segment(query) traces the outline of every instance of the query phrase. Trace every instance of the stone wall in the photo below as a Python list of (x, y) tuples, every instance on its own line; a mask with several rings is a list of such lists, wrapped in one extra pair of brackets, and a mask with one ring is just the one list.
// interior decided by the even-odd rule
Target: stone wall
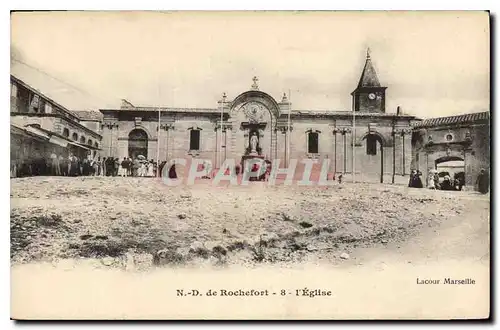
[[(280, 159), (280, 167), (286, 167), (287, 139), (290, 138), (290, 158), (299, 160), (298, 168), (304, 167), (302, 159), (312, 159), (318, 162), (314, 170), (320, 169), (325, 159), (329, 159), (329, 173), (342, 173), (347, 176), (352, 173), (353, 138), (352, 129), (352, 121), (351, 117), (339, 118), (328, 116), (293, 116), (291, 133), (287, 135), (286, 124), (280, 119), (277, 131), (267, 127), (263, 132), (264, 136), (261, 140), (262, 154), (267, 155), (271, 152), (270, 147), (272, 143), (271, 134), (276, 134), (276, 147), (274, 160)], [(159, 161), (176, 158), (189, 160), (195, 158), (211, 160), (216, 168), (226, 158), (234, 159), (237, 163), (244, 153), (245, 139), (249, 139), (241, 129), (238, 121), (225, 121), (224, 130), (220, 129), (218, 114), (176, 114), (171, 113), (162, 115), (159, 137)], [(380, 182), (381, 173), (383, 169), (383, 180), (387, 183), (392, 182), (393, 168), (393, 153), (395, 153), (395, 175), (406, 179), (410, 172), (412, 156), (411, 147), (411, 137), (409, 133), (409, 121), (407, 117), (396, 118), (394, 125), (397, 135), (393, 138), (393, 117), (373, 117), (361, 116), (356, 118), (356, 137), (354, 143), (356, 177), (360, 181)], [(105, 156), (122, 157), (128, 156), (128, 134), (135, 129), (143, 129), (148, 135), (148, 150), (147, 159), (157, 159), (158, 121), (145, 115), (138, 121), (132, 115), (127, 118), (117, 113), (113, 115), (104, 114), (102, 147)], [(367, 155), (366, 136), (370, 132), (377, 135), (381, 141), (377, 143), (377, 155)], [(317, 132), (319, 140), (318, 153), (312, 154), (308, 153), (308, 132)], [(200, 129), (200, 151), (190, 151), (190, 129)], [(382, 145), (383, 158), (381, 152)]]

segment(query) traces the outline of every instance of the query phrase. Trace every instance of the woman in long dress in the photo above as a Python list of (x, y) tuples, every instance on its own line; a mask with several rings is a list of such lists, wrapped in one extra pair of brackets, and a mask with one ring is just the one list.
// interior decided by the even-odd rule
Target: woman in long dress
[(428, 188), (431, 189), (436, 189), (435, 185), (434, 176), (432, 172), (430, 173), (429, 174), (429, 179)]
[(139, 175), (140, 177), (144, 177), (145, 175), (146, 170), (146, 166), (144, 162), (143, 161), (140, 165), (139, 170)]
[(147, 176), (150, 177), (154, 177), (154, 169), (153, 162), (149, 162), (148, 164), (147, 171)]
[(120, 163), (118, 169), (118, 176), (124, 177), (125, 175), (126, 177), (126, 170), (124, 166), (125, 159), (121, 162)]

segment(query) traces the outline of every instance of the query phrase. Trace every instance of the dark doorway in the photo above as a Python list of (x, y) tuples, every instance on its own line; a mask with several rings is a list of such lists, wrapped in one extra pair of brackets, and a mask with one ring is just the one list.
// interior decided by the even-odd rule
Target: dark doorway
[[(381, 137), (377, 134), (369, 134), (364, 137), (366, 144), (366, 153), (368, 156), (375, 157), (380, 157), (380, 183), (383, 183), (384, 175), (384, 158), (383, 141)], [(378, 150), (380, 152), (377, 152), (377, 148)]]
[(317, 154), (319, 151), (319, 134), (316, 132), (309, 132), (308, 135), (308, 153), (313, 154)]
[(463, 158), (455, 156), (445, 156), (439, 158), (435, 160), (435, 168), (438, 172), (439, 182), (441, 184), (446, 176), (449, 176), (451, 180), (460, 180), (463, 187), (465, 184), (465, 163)]
[(148, 138), (147, 134), (144, 130), (140, 129), (134, 129), (129, 133), (128, 142), (128, 151), (129, 157), (133, 159), (137, 158), (137, 156), (142, 155), (148, 159)]

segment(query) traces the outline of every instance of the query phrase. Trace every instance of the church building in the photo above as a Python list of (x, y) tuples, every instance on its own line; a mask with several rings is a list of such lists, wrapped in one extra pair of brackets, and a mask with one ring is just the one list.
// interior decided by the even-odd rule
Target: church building
[(190, 159), (197, 158), (210, 160), (215, 168), (219, 168), (227, 158), (238, 162), (247, 155), (256, 155), (271, 162), (280, 161), (280, 167), (287, 167), (290, 160), (296, 159), (299, 165), (303, 159), (318, 159), (318, 167), (328, 158), (330, 174), (342, 174), (346, 180), (354, 173), (356, 181), (373, 182), (407, 182), (412, 159), (412, 146), (411, 135), (413, 122), (417, 120), (414, 116), (404, 115), (398, 109), (396, 113), (386, 113), (386, 88), (380, 83), (369, 53), (367, 53), (365, 64), (358, 83), (351, 94), (353, 108), (342, 111), (295, 110), (285, 94), (279, 100), (259, 88), (256, 76), (250, 88), (231, 99), (224, 94), (215, 108), (147, 107), (136, 106), (125, 100), (119, 109), (100, 109), (103, 115), (102, 128), (101, 156), (122, 158), (142, 155), (152, 160)]

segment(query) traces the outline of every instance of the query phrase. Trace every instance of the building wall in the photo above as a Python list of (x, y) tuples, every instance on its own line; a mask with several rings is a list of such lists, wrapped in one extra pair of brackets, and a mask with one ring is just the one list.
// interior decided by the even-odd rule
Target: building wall
[[(358, 180), (380, 182), (381, 172), (383, 171), (383, 182), (392, 182), (393, 170), (394, 165), (395, 182), (406, 181), (410, 172), (412, 156), (410, 126), (409, 121), (404, 119), (397, 119), (394, 125), (394, 129), (397, 133), (396, 137), (392, 137), (393, 125), (392, 118), (377, 117), (379, 118), (356, 118), (355, 141), (353, 141), (352, 126), (352, 119), (327, 119), (293, 118), (293, 129), (290, 136), (291, 140), (291, 158), (302, 159), (317, 159), (320, 165), (327, 158), (330, 162), (329, 171), (350, 176), (353, 170), (353, 150), (354, 148), (355, 173)], [(307, 134), (310, 130), (319, 132), (319, 154), (308, 154)], [(377, 155), (367, 155), (367, 142), (365, 136), (371, 132), (380, 136), (381, 142), (377, 142)], [(286, 137), (282, 134), (282, 138), (278, 140), (278, 147), (280, 151), (286, 147)], [(395, 162), (393, 165), (393, 155), (395, 155)], [(285, 151), (278, 153), (284, 155)]]
[[(312, 159), (318, 161), (313, 170), (319, 171), (325, 159), (329, 160), (329, 172), (342, 173), (347, 176), (352, 174), (353, 137), (352, 132), (352, 122), (351, 118), (298, 116), (292, 118), (292, 129), (290, 134), (286, 134), (286, 128), (281, 121), (276, 132), (266, 128), (262, 140), (263, 154), (268, 155), (268, 147), (271, 143), (271, 134), (276, 134), (276, 155), (281, 167), (286, 166), (286, 140), (290, 138), (290, 158), (298, 160), (298, 170), (304, 167), (303, 159)], [(161, 117), (160, 146), (160, 161), (176, 158), (186, 159), (189, 163), (192, 158), (209, 159), (218, 168), (222, 154), (222, 159), (231, 158), (238, 162), (244, 153), (245, 139), (249, 139), (236, 123), (228, 122), (232, 127), (221, 132), (217, 118), (213, 115), (166, 113)], [(371, 131), (381, 137), (383, 148), (383, 180), (387, 183), (392, 182), (393, 170), (393, 153), (395, 153), (395, 170), (396, 182), (407, 181), (411, 167), (412, 153), (409, 121), (406, 117), (397, 118), (393, 128), (398, 132), (394, 140), (392, 135), (393, 127), (393, 117), (360, 117), (356, 121), (355, 158), (356, 164), (355, 168), (357, 180), (364, 181), (380, 182), (382, 159), (378, 142), (377, 155), (367, 155), (365, 135)], [(141, 120), (137, 123), (132, 115), (126, 117), (126, 112), (104, 113), (103, 132), (103, 151), (106, 157), (110, 155), (120, 158), (128, 156), (128, 135), (135, 128), (145, 129), (148, 136), (148, 159), (157, 159), (157, 154), (158, 124), (157, 120)], [(313, 131), (319, 134), (318, 154), (308, 154), (308, 138), (307, 133)], [(200, 151), (190, 152), (190, 129), (200, 129)], [(346, 130), (345, 137), (345, 151), (342, 130)], [(220, 144), (220, 136), (222, 135), (222, 150)], [(149, 118), (144, 113), (143, 118)]]
[[(466, 189), (475, 189), (475, 184), (479, 173), (481, 169), (490, 170), (490, 138), (489, 125), (485, 123), (472, 125), (445, 125), (437, 127), (427, 128), (422, 128), (415, 131), (413, 150), (413, 163), (423, 174), (423, 178), (427, 183), (429, 170), (436, 168), (436, 161), (445, 157), (455, 157), (464, 160), (466, 184)], [(451, 134), (453, 139), (449, 140), (446, 137)]]
[(101, 123), (100, 121), (80, 121), (79, 123), (84, 126), (91, 130), (100, 134), (102, 132)]
[(95, 147), (95, 142), (101, 143), (101, 136), (94, 132), (90, 132), (82, 128), (76, 123), (65, 118), (52, 115), (45, 115), (43, 114), (35, 115), (12, 114), (11, 117), (11, 122), (17, 125), (22, 126), (31, 125), (35, 124), (46, 130), (62, 135), (63, 135), (66, 128), (69, 132), (70, 140), (75, 132), (78, 137), (78, 143), (83, 136), (87, 144), (90, 139)]

